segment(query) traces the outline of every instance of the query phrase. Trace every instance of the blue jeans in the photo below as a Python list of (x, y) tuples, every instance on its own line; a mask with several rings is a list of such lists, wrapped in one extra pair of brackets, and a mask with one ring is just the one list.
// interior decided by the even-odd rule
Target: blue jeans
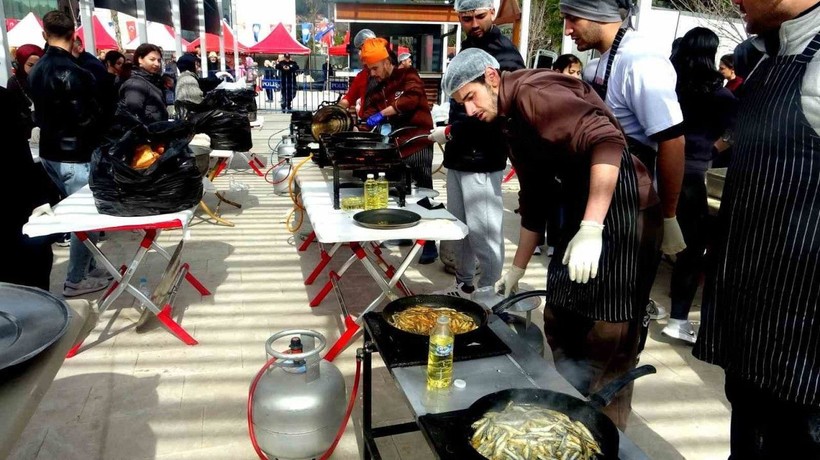
[[(90, 163), (66, 163), (43, 159), (41, 157), (41, 162), (47, 173), (63, 195), (67, 197), (87, 185), (90, 171)], [(78, 238), (72, 232), (70, 244), (70, 254), (66, 282), (78, 283), (84, 279), (89, 271), (94, 265), (92, 254)], [(89, 238), (96, 243), (99, 235), (95, 232), (88, 232)]]

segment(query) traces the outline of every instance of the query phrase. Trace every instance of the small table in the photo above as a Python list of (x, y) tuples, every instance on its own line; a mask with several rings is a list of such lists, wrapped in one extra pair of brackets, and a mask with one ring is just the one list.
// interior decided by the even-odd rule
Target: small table
[[(345, 330), (340, 338), (331, 348), (324, 358), (331, 361), (345, 348), (360, 331), (363, 315), (373, 310), (387, 297), (392, 300), (402, 295), (413, 295), (402, 281), (402, 276), (426, 241), (463, 239), (468, 233), (467, 226), (443, 209), (430, 211), (415, 204), (408, 204), (404, 209), (415, 212), (422, 217), (422, 221), (414, 227), (394, 230), (379, 230), (363, 228), (355, 223), (352, 217), (357, 211), (350, 211), (333, 209), (333, 181), (326, 170), (318, 168), (315, 164), (308, 163), (297, 171), (296, 181), (300, 189), (303, 206), (314, 230), (300, 247), (300, 251), (305, 251), (312, 241), (318, 241), (320, 249), (320, 261), (305, 281), (306, 285), (311, 285), (341, 247), (347, 243), (353, 252), (338, 272), (331, 271), (327, 282), (316, 297), (309, 302), (312, 307), (318, 306), (331, 290), (335, 288), (345, 319)], [(347, 310), (337, 284), (343, 275), (356, 261), (361, 262), (373, 280), (383, 291), (366, 308), (355, 320)], [(381, 254), (379, 242), (392, 239), (408, 239), (416, 241), (397, 269), (385, 261)], [(330, 250), (325, 250), (325, 245), (331, 245)]]
[[(53, 208), (54, 216), (44, 215), (30, 220), (23, 228), (23, 233), (32, 237), (71, 232), (75, 234), (91, 252), (98, 264), (114, 277), (114, 281), (100, 299), (100, 314), (106, 311), (118, 297), (127, 292), (153, 314), (179, 339), (190, 346), (198, 342), (178, 323), (171, 316), (173, 298), (180, 283), (185, 280), (204, 296), (211, 294), (190, 271), (188, 263), (181, 263), (181, 254), (189, 223), (193, 216), (193, 210), (186, 210), (174, 213), (151, 216), (131, 217), (122, 217), (100, 214), (97, 210), (90, 187), (87, 185), (77, 192), (64, 199)], [(103, 231), (110, 232), (138, 230), (143, 231), (143, 238), (132, 260), (118, 269), (112, 263), (89, 237), (88, 233)], [(170, 262), (153, 295), (149, 298), (130, 282), (147, 253), (152, 249)], [(183, 234), (172, 255), (156, 241), (163, 229), (183, 229)], [(79, 351), (80, 342), (69, 353), (69, 358)]]

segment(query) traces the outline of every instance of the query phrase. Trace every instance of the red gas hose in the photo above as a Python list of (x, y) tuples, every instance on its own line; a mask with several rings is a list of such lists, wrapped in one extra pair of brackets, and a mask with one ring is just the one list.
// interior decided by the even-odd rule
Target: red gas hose
[(264, 178), (267, 183), (275, 185), (279, 183), (284, 182), (284, 180), (288, 178), (287, 176), (283, 179), (275, 182), (268, 179), (268, 176), (272, 170), (284, 163), (287, 160), (283, 159), (276, 164), (267, 170), (264, 176)]
[[(270, 366), (276, 361), (276, 357), (271, 357), (255, 376), (250, 386), (247, 407), (249, 436), (254, 449), (261, 460), (269, 460), (268, 458), (258, 445), (253, 427), (253, 396), (259, 381)], [(333, 442), (326, 452), (320, 458), (320, 460), (326, 460), (331, 456), (337, 445), (343, 435), (355, 404), (360, 377), (361, 365), (361, 359), (357, 356), (353, 387), (345, 414), (336, 436)]]

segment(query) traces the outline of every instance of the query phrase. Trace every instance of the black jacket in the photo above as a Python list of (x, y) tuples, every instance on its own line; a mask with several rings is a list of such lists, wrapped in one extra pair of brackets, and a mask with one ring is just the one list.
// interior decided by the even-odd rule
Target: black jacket
[(33, 114), (31, 108), (31, 101), (27, 85), (26, 77), (19, 78), (17, 76), (10, 77), (6, 88), (8, 89), (18, 113), (20, 125), (20, 129), (24, 132), (26, 139), (30, 139), (31, 131), (34, 126)]
[[(505, 169), (508, 146), (497, 123), (488, 124), (467, 116), (463, 105), (451, 100), (449, 118), (452, 139), (446, 144), (443, 164), (445, 168), (467, 172), (494, 172)], [(494, 25), (491, 30), (479, 39), (469, 37), (462, 42), (462, 49), (479, 48), (489, 53), (498, 60), (501, 70), (510, 71), (521, 69), (525, 67), (523, 59), (511, 40), (501, 34), (500, 29)]]
[(152, 74), (142, 69), (138, 69), (133, 72), (131, 77), (122, 84), (120, 91), (119, 109), (123, 109), (136, 117), (144, 124), (169, 120), (162, 84), (162, 76), (158, 74)]
[(90, 161), (91, 154), (98, 145), (101, 133), (96, 125), (100, 118), (100, 109), (96, 99), (95, 80), (91, 73), (81, 68), (74, 57), (67, 51), (57, 47), (49, 47), (45, 54), (33, 69), (28, 78), (30, 93), (35, 106), (35, 123), (41, 128), (40, 157), (52, 161), (72, 163), (84, 163)]

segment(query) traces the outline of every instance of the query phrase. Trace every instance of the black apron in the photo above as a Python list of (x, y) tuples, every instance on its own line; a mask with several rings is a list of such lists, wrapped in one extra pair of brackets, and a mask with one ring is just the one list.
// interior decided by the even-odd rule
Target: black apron
[(720, 230), (713, 276), (709, 276), (702, 312), (702, 325), (694, 352), (696, 357), (721, 366), (729, 373), (754, 384), (783, 400), (816, 407), (820, 404), (820, 316), (818, 310), (820, 299), (820, 136), (808, 122), (802, 110), (801, 89), (807, 65), (820, 47), (819, 33), (801, 54), (770, 57), (761, 62), (745, 82), (735, 134), (734, 154), (728, 170), (720, 212)]

